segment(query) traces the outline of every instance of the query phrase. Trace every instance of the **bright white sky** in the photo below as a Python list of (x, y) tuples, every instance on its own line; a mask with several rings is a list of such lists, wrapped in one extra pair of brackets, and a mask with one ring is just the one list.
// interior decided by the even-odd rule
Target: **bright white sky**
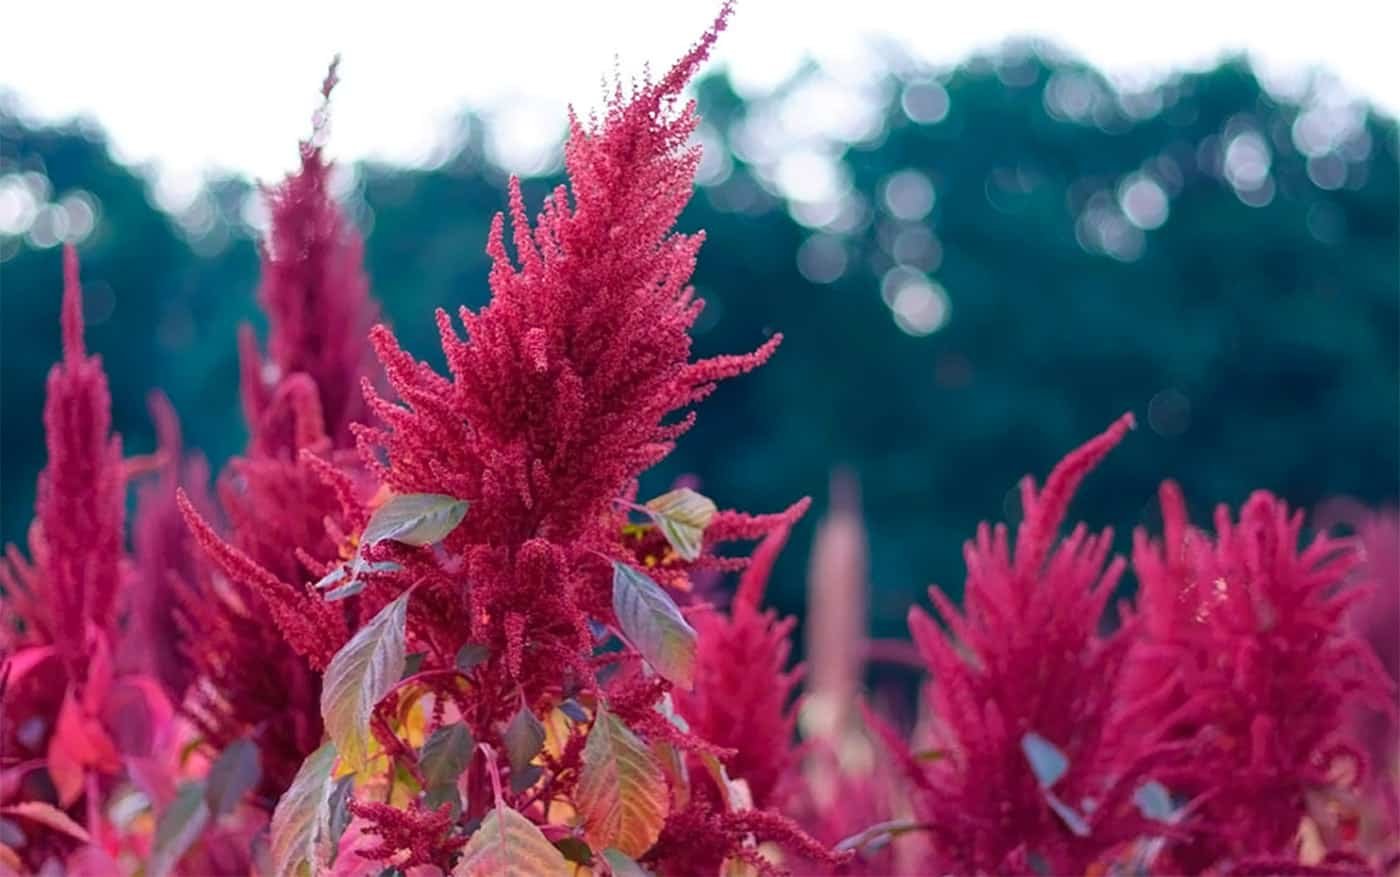
[[(224, 4), (152, 0), (54, 2), (24, 0), (7, 4), (0, 44), (0, 86), (17, 93), (25, 113), (45, 120), (87, 114), (106, 127), (122, 160), (151, 163), (177, 188), (213, 168), (267, 179), (288, 168), (295, 159), (295, 139), (305, 135), (325, 65), (335, 52), (343, 54), (342, 83), (335, 95), (331, 153), (342, 159), (424, 160), (448, 121), (466, 105), (502, 114), (523, 145), (555, 137), (568, 101), (585, 111), (599, 103), (602, 78), (619, 58), (623, 72), (664, 68), (705, 28), (717, 5), (713, 0), (459, 0), (455, 2), (248, 0)], [(1352, 93), (1369, 98), (1392, 113), (1400, 109), (1400, 67), (1392, 49), (1397, 17), (1383, 0), (1280, 2), (1276, 0), (972, 0), (742, 0), (716, 55), (746, 92), (761, 92), (789, 75), (805, 56), (814, 57), (842, 78), (872, 69), (873, 40), (897, 40), (918, 57), (946, 65), (1015, 36), (1042, 36), (1114, 74), (1137, 82), (1181, 67), (1201, 67), (1230, 50), (1246, 50), (1268, 73), (1288, 76), (1325, 67)]]

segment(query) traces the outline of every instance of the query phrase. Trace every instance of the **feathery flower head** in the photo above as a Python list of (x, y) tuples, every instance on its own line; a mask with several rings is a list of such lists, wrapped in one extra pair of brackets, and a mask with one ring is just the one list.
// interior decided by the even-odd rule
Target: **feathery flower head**
[(15, 575), (17, 588), (6, 587), (28, 628), (25, 639), (56, 645), (74, 679), (82, 679), (87, 653), (89, 625), (110, 635), (116, 623), (118, 590), (124, 574), (124, 501), (125, 479), (120, 439), (111, 433), (110, 393), (100, 357), (87, 355), (84, 343), (79, 265), (76, 251), (70, 246), (64, 249), (64, 290), (61, 315), (63, 358), (48, 375), (44, 418), (48, 463), (39, 477), (31, 545), (35, 565), (32, 576)]
[[(1151, 725), (1189, 747), (1189, 756), (1163, 775), (1165, 785), (1183, 796), (1202, 797), (1202, 823), (1210, 829), (1190, 844), (1170, 850), (1177, 867), (1194, 870), (1216, 861), (1287, 860), (1296, 856), (1295, 841), (1312, 796), (1350, 788), (1364, 772), (1366, 759), (1345, 728), (1348, 711), (1361, 701), (1388, 708), (1394, 690), (1373, 651), (1348, 625), (1347, 612), (1362, 592), (1341, 587), (1362, 559), (1353, 541), (1319, 534), (1300, 549), (1303, 516), (1266, 491), (1252, 493), (1235, 519), (1226, 506), (1217, 507), (1212, 535), (1190, 526), (1180, 489), (1168, 482), (1161, 491), (1165, 535), (1159, 543), (1140, 531), (1135, 535), (1134, 564), (1141, 586), (1142, 639), (1134, 648), (1124, 693), (1137, 722)], [(1347, 840), (1342, 826), (1332, 843)]]
[[(903, 754), (916, 786), (915, 813), (932, 831), (933, 865), (940, 873), (999, 872), (1039, 858), (1054, 873), (1081, 873), (1139, 834), (1143, 823), (1130, 801), (1140, 772), (1109, 743), (1108, 720), (1128, 640), (1123, 630), (1108, 638), (1098, 634), (1103, 609), (1123, 570), (1122, 559), (1109, 560), (1111, 532), (1091, 535), (1082, 524), (1060, 539), (1059, 530), (1078, 484), (1135, 424), (1130, 413), (1058, 463), (1040, 490), (1029, 476), (1020, 484), (1024, 517), (1012, 542), (1006, 527), (982, 525), (964, 550), (968, 573), (961, 613), (937, 587), (930, 592), (947, 631), (917, 607), (910, 611), (910, 629), (931, 673), (929, 696), (934, 718), (933, 748), (942, 755), (927, 766), (907, 753)], [(1028, 746), (1044, 740), (1066, 761), (1058, 777), (1034, 769)]]
[(330, 193), (331, 164), (323, 154), (329, 100), (336, 81), (337, 59), (331, 66), (321, 91), (325, 102), (315, 115), (312, 138), (300, 144), (301, 169), (264, 191), (270, 216), (270, 234), (260, 247), (262, 276), (257, 296), (269, 322), (267, 361), (263, 361), (249, 327), (240, 338), (244, 406), (254, 452), (272, 454), (287, 447), (263, 431), (265, 412), (282, 378), (299, 372), (309, 375), (316, 391), (326, 434), (338, 448), (350, 444), (349, 424), (363, 418), (364, 406), (359, 390), (360, 379), (369, 373), (369, 352), (364, 340), (376, 313), (363, 269), (363, 243)]
[[(469, 628), (455, 634), (486, 646), (501, 664), (501, 709), (508, 709), (520, 685), (532, 703), (565, 677), (591, 681), (587, 658), (594, 645), (585, 620), (611, 618), (611, 568), (604, 558), (623, 558), (636, 549), (621, 537), (638, 476), (668, 453), (695, 415), (666, 419), (706, 396), (718, 381), (748, 371), (766, 360), (780, 340), (775, 336), (753, 354), (690, 361), (690, 330), (702, 306), (688, 285), (702, 237), (671, 231), (690, 194), (699, 150), (686, 144), (697, 123), (693, 104), (680, 104), (680, 91), (707, 55), (730, 10), (726, 4), (708, 33), (659, 81), (641, 83), (630, 96), (617, 87), (602, 118), (572, 121), (565, 157), (570, 186), (556, 189), (531, 227), (517, 180), (509, 186), (514, 260), (507, 251), (505, 219), (498, 215), (489, 238), (491, 302), (478, 312), (459, 311), (467, 338), (460, 337), (445, 311), (436, 315), (450, 376), (445, 378), (401, 350), (389, 329), (376, 326), (372, 340), (401, 406), (366, 388), (367, 399), (382, 426), (358, 429), (362, 462), (395, 493), (438, 493), (470, 501), (470, 519), (444, 541), (449, 564), (471, 582)], [(720, 513), (706, 530), (706, 542), (759, 537), (781, 521)], [(443, 593), (420, 587), (423, 598), (463, 606), (460, 585), (450, 578)]]

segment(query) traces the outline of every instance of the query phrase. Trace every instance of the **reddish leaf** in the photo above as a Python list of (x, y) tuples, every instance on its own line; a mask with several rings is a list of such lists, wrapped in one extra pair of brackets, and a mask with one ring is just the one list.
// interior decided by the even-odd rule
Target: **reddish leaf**
[(91, 839), (87, 831), (64, 812), (50, 804), (38, 801), (27, 801), (0, 808), (0, 813), (27, 818), (68, 835), (84, 843), (90, 843)]

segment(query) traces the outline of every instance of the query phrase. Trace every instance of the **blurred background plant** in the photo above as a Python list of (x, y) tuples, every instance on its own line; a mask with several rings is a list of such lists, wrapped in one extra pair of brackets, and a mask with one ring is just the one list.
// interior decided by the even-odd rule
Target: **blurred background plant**
[[(1123, 533), (1156, 520), (1155, 484), (1174, 477), (1188, 495), (1239, 504), (1253, 487), (1268, 487), (1302, 508), (1341, 494), (1374, 506), (1397, 498), (1400, 304), (1396, 122), (1319, 79), (1295, 96), (1270, 94), (1242, 59), (1127, 93), (1086, 65), (1043, 46), (1008, 46), (946, 70), (900, 61), (858, 89), (814, 64), (770, 95), (743, 100), (722, 72), (697, 84), (707, 155), (681, 228), (705, 228), (709, 240), (695, 279), (709, 305), (697, 329), (697, 355), (751, 348), (779, 329), (788, 340), (768, 369), (718, 391), (685, 443), (649, 477), (643, 492), (658, 493), (684, 472), (698, 475), (706, 492), (738, 507), (774, 508), (824, 482), (835, 463), (859, 478), (869, 543), (873, 635), (903, 636), (903, 612), (929, 581), (960, 582), (959, 543), (978, 521), (1016, 515), (1014, 484), (1125, 409), (1139, 411), (1147, 430), (1119, 453), (1116, 478), (1087, 484), (1078, 507), (1083, 519)], [(59, 241), (78, 242), (87, 276), (88, 339), (111, 373), (114, 424), (133, 453), (155, 446), (144, 398), (151, 387), (164, 387), (182, 416), (188, 445), (206, 450), (215, 469), (246, 445), (237, 397), (236, 324), (256, 315), (257, 236), (266, 225), (256, 188), (241, 177), (214, 179), (177, 213), (163, 211), (149, 179), (114, 159), (102, 132), (88, 121), (49, 126), (26, 118), (12, 99), (0, 119), (0, 276), (4, 491), (0, 538), (20, 543), (44, 453), (40, 425), (44, 373), (57, 350)], [(409, 352), (441, 365), (431, 325), (415, 317), (436, 306), (481, 305), (487, 296), (484, 241), (490, 216), (504, 201), (505, 171), (492, 161), (490, 124), (466, 114), (447, 153), (428, 166), (339, 165), (334, 183), (363, 235), (371, 288)], [(802, 565), (820, 509), (795, 529), (769, 596), (780, 611), (801, 614)], [(560, 178), (557, 151), (524, 184), (532, 203)]]

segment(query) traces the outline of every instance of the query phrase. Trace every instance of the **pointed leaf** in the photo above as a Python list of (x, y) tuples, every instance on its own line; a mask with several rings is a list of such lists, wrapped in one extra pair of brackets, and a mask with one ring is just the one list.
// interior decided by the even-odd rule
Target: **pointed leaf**
[(354, 578), (348, 582), (327, 592), (324, 596), (325, 602), (336, 602), (356, 595), (363, 591), (367, 584), (362, 578)]
[(1166, 822), (1174, 822), (1176, 814), (1174, 805), (1167, 789), (1160, 783), (1156, 781), (1150, 781), (1137, 788), (1132, 799), (1144, 817), (1157, 821)]
[(569, 862), (585, 866), (591, 866), (593, 862), (593, 852), (584, 841), (574, 836), (570, 835), (554, 841), (555, 845)]
[(573, 869), (559, 849), (549, 842), (540, 829), (519, 813), (504, 806), (499, 806), (485, 818), (464, 849), (462, 856), (451, 873), (453, 877), (568, 877)]
[(615, 848), (609, 848), (602, 851), (601, 856), (607, 863), (614, 877), (651, 877), (653, 876), (631, 857)]
[(355, 774), (348, 774), (336, 780), (329, 797), (327, 808), (327, 826), (325, 838), (326, 845), (329, 849), (328, 864), (333, 864), (339, 851), (340, 841), (351, 820), (348, 804), (354, 787)]
[(688, 690), (693, 686), (696, 647), (696, 632), (685, 619), (671, 597), (650, 578), (630, 566), (614, 562), (613, 606), (623, 633), (655, 670), (666, 679)]
[(1067, 772), (1069, 764), (1067, 758), (1062, 751), (1040, 735), (1031, 732), (1024, 735), (1021, 741), (1022, 749), (1041, 787), (1048, 790)]
[(63, 811), (46, 802), (36, 801), (25, 801), (0, 808), (0, 813), (27, 818), (68, 835), (84, 843), (90, 843), (91, 839), (87, 831)]
[(467, 768), (475, 744), (470, 731), (464, 723), (459, 722), (438, 729), (424, 742), (419, 758), (419, 766), (428, 788), (446, 784), (455, 786), (459, 777)]
[(262, 777), (258, 748), (250, 738), (239, 738), (228, 745), (211, 766), (206, 781), (206, 800), (212, 817), (216, 819), (235, 810), (245, 794), (256, 786)]
[(700, 556), (703, 546), (703, 532), (718, 511), (712, 500), (688, 488), (679, 488), (649, 501), (646, 505), (649, 514), (676, 553), (685, 560), (693, 561)]
[(206, 791), (204, 783), (195, 781), (182, 785), (170, 807), (161, 815), (157, 824), (152, 849), (145, 873), (150, 877), (163, 877), (171, 872), (180, 859), (190, 848), (210, 820), (210, 809), (206, 801)]
[(335, 567), (328, 573), (315, 583), (313, 587), (318, 590), (322, 590), (338, 583), (345, 579), (349, 574), (346, 565), (342, 564)]
[(669, 810), (670, 797), (663, 770), (646, 745), (622, 721), (600, 705), (582, 754), (582, 764), (575, 796), (578, 810), (583, 819), (585, 835), (593, 849), (614, 847), (632, 857), (640, 857), (655, 843)]
[(427, 545), (441, 540), (460, 524), (468, 510), (468, 502), (440, 494), (401, 494), (392, 497), (375, 511), (366, 525), (360, 544), (375, 544), (382, 541), (390, 540), (413, 546)]
[(590, 719), (587, 712), (575, 699), (567, 699), (559, 704), (558, 709), (568, 718), (577, 723), (585, 723)]
[(920, 830), (928, 827), (921, 823), (911, 820), (895, 820), (874, 824), (861, 831), (842, 840), (833, 848), (839, 852), (862, 849), (873, 851), (886, 845), (895, 837), (908, 832)]
[(314, 862), (316, 841), (324, 833), (330, 812), (331, 772), (337, 753), (333, 743), (327, 742), (306, 758), (287, 790), (277, 804), (271, 820), (270, 841), (274, 877), (283, 877), (296, 873), (302, 864)]
[(530, 710), (522, 706), (509, 723), (503, 735), (503, 740), (513, 775), (524, 772), (536, 755), (540, 753), (546, 738), (544, 726)]
[(345, 644), (333, 658), (325, 673), (320, 705), (326, 729), (342, 758), (354, 772), (362, 770), (368, 757), (370, 719), (374, 707), (402, 676), (405, 663), (405, 634), (406, 610), (409, 593), (405, 592), (386, 606)]
[(1090, 827), (1085, 819), (1079, 813), (1059, 799), (1055, 794), (1047, 789), (1043, 791), (1043, 795), (1052, 810), (1059, 816), (1061, 820), (1072, 833), (1079, 837), (1088, 837), (1091, 833)]
[(486, 646), (474, 643), (467, 643), (460, 648), (455, 659), (455, 665), (458, 670), (464, 673), (483, 662), (489, 657), (490, 651)]

